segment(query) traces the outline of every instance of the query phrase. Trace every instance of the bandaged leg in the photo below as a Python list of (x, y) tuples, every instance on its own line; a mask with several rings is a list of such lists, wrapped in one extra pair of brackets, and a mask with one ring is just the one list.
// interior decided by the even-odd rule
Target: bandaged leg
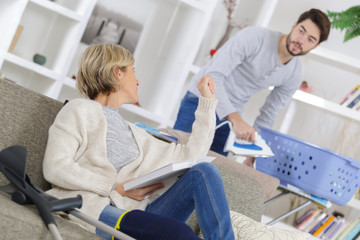
[[(99, 220), (112, 227), (138, 240), (147, 239), (151, 240), (152, 239), (172, 239), (176, 240), (179, 239), (199, 240), (200, 238), (194, 233), (190, 227), (183, 222), (170, 218), (139, 210), (125, 211), (109, 205), (110, 206), (105, 207), (100, 216)], [(96, 229), (96, 234), (106, 239), (115, 239), (110, 234), (106, 233), (99, 229)]]
[(185, 239), (190, 240), (194, 239), (198, 240), (201, 239), (197, 236), (195, 234), (189, 226), (182, 222), (171, 218), (165, 217), (142, 211), (138, 210), (134, 210), (127, 213), (122, 219), (120, 225), (120, 231), (139, 240), (144, 239), (169, 239), (176, 240)]

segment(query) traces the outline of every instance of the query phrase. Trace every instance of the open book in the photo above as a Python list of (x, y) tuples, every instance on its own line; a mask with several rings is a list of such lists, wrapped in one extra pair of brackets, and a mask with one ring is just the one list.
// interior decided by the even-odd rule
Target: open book
[(124, 189), (125, 191), (129, 190), (143, 187), (148, 186), (152, 184), (163, 182), (163, 183), (168, 180), (183, 175), (188, 169), (197, 164), (201, 162), (209, 162), (213, 161), (216, 157), (210, 157), (206, 156), (198, 159), (195, 161), (191, 161), (175, 162), (155, 170), (149, 173), (124, 184)]
[(249, 142), (242, 140), (237, 139), (235, 133), (231, 130), (230, 129), (229, 135), (225, 144), (224, 149), (225, 152), (231, 152), (236, 155), (242, 156), (261, 157), (270, 157), (275, 156), (270, 148), (266, 143), (264, 139), (256, 132), (255, 138), (255, 142)]

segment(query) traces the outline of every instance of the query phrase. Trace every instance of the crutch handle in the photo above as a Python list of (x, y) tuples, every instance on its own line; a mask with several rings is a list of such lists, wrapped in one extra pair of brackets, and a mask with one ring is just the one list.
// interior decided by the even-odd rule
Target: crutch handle
[(77, 196), (73, 198), (69, 198), (57, 200), (53, 200), (50, 202), (51, 206), (51, 210), (52, 212), (61, 211), (67, 212), (76, 208), (81, 208), (82, 204), (82, 199), (81, 195), (77, 195)]

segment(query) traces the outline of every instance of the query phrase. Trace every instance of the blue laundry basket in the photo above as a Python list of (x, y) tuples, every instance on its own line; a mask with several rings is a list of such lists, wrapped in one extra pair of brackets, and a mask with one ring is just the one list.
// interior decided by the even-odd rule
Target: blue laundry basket
[(333, 203), (340, 205), (345, 205), (352, 197), (360, 186), (360, 162), (356, 160), (343, 156), (333, 151), (320, 147), (314, 145), (295, 138), (267, 128), (260, 127), (260, 134), (272, 150), (275, 156), (267, 158), (256, 158), (256, 165), (257, 170), (276, 177), (285, 182), (295, 186), (313, 195), (327, 199)]

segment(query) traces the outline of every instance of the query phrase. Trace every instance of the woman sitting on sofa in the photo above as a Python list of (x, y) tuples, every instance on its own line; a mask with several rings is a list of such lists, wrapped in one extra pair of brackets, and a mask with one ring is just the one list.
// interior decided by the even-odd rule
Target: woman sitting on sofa
[[(196, 120), (187, 145), (164, 142), (153, 137), (148, 133), (123, 119), (117, 111), (124, 104), (132, 104), (138, 102), (137, 90), (139, 83), (135, 76), (133, 65), (134, 59), (130, 52), (118, 45), (100, 44), (88, 47), (83, 54), (77, 78), (77, 89), (89, 99), (74, 99), (67, 103), (58, 114), (50, 130), (43, 166), (44, 177), (54, 186), (48, 193), (58, 198), (67, 198), (81, 194), (83, 199), (83, 212), (125, 233), (138, 239), (199, 239), (184, 223), (195, 208), (201, 230), (205, 239), (234, 239), (229, 210), (221, 177), (216, 167), (210, 163), (200, 163), (188, 170), (181, 178), (168, 185), (160, 183), (138, 189), (125, 191), (124, 183), (169, 163), (178, 161), (195, 160), (207, 154), (213, 138), (215, 126), (215, 109), (217, 102), (214, 92), (216, 86), (209, 76), (203, 77), (197, 85), (201, 95), (196, 113)], [(107, 239), (112, 239), (109, 235), (69, 215), (71, 219), (78, 222), (91, 231)], [(154, 193), (159, 195), (151, 204), (148, 196)]]

